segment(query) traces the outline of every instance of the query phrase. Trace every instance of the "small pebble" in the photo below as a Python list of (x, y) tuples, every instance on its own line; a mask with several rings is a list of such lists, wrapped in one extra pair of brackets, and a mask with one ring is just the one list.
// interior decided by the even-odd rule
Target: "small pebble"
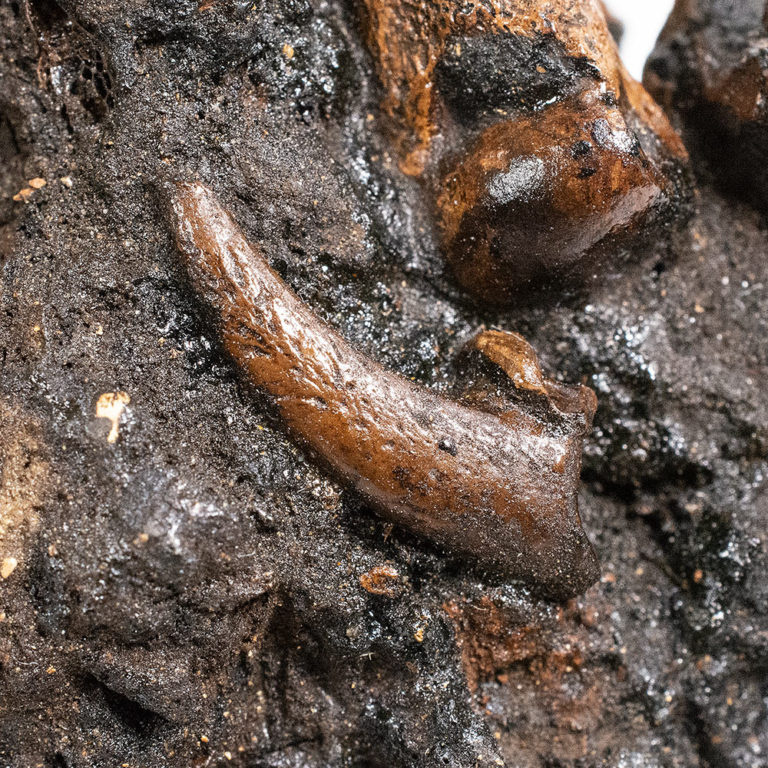
[(0, 576), (4, 579), (8, 579), (18, 566), (18, 561), (13, 557), (7, 557), (2, 561), (2, 565), (0, 567)]

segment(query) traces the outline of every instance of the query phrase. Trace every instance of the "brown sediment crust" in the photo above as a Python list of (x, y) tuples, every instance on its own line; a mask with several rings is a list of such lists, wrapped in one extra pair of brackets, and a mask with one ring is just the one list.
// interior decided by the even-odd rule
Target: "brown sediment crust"
[(359, 578), (360, 585), (370, 594), (388, 597), (395, 597), (400, 589), (398, 582), (400, 578), (399, 572), (391, 565), (384, 564), (384, 565), (375, 566), (368, 571), (362, 574)]
[[(197, 290), (218, 313), (225, 347), (253, 383), (270, 394), (290, 431), (324, 460), (339, 478), (358, 489), (383, 516), (480, 565), (525, 582), (550, 597), (564, 598), (585, 590), (598, 576), (597, 560), (580, 523), (577, 500), (583, 431), (594, 410), (594, 395), (579, 386), (570, 402), (581, 398), (586, 405), (579, 427), (567, 419), (542, 417), (542, 410), (509, 403), (503, 412), (493, 413), (440, 396), (389, 371), (354, 349), (295, 296), (246, 238), (209, 189), (197, 184), (178, 184), (175, 189), (172, 208), (177, 242)], [(509, 354), (503, 367), (508, 371), (519, 357), (522, 376), (530, 379), (530, 350), (521, 355)], [(556, 399), (544, 394), (545, 407), (557, 410)], [(512, 347), (520, 349), (520, 337), (513, 338)]]
[(538, 685), (556, 688), (561, 684), (565, 666), (579, 669), (584, 661), (584, 654), (580, 646), (584, 639), (584, 632), (578, 632), (580, 613), (574, 601), (558, 607), (550, 622), (535, 624), (527, 622), (524, 613), (496, 603), (491, 595), (486, 594), (475, 600), (453, 599), (444, 603), (443, 609), (454, 624), (464, 670), (471, 691), (477, 691), (481, 684), (498, 676), (504, 677), (506, 671), (520, 664), (526, 665), (528, 674), (536, 679)]
[[(589, 752), (588, 738), (600, 729), (614, 689), (627, 673), (619, 662), (609, 669), (595, 654), (595, 637), (588, 623), (598, 610), (595, 604), (572, 601), (552, 612), (546, 620), (531, 621), (525, 610), (485, 594), (475, 599), (450, 599), (442, 607), (453, 623), (469, 688), (475, 693), (475, 701), (481, 706), (501, 688), (513, 689), (510, 698), (525, 697), (525, 703), (519, 702), (520, 709), (543, 713), (558, 734), (556, 751), (563, 762), (577, 762)], [(547, 749), (540, 743), (549, 740), (534, 716), (521, 718), (510, 754), (515, 747)], [(491, 718), (503, 722), (497, 711), (485, 712)]]

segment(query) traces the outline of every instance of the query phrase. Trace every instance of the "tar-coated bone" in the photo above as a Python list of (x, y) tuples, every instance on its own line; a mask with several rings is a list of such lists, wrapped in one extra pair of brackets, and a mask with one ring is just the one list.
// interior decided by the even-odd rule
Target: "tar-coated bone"
[(669, 111), (678, 113), (692, 138), (691, 146), (706, 157), (716, 172), (716, 180), (744, 197), (764, 211), (768, 211), (768, 25), (768, 2), (761, 8), (761, 0), (734, 3), (730, 0), (678, 0), (646, 65), (644, 81), (651, 92)]
[(574, 388), (572, 397), (563, 397), (563, 388), (552, 385), (551, 396), (530, 347), (515, 335), (506, 349), (500, 334), (474, 345), (507, 372), (530, 397), (543, 399), (550, 410), (565, 403), (583, 403), (582, 429), (574, 429), (566, 420), (541, 416), (547, 409), (511, 405), (502, 412), (471, 408), (435, 394), (387, 370), (353, 348), (294, 295), (244, 235), (208, 189), (197, 184), (178, 184), (172, 206), (176, 239), (198, 293), (217, 311), (225, 347), (253, 383), (271, 395), (290, 432), (320, 456), (341, 480), (354, 486), (383, 516), (482, 566), (522, 580), (549, 597), (564, 598), (585, 590), (598, 576), (596, 557), (580, 524), (577, 501), (583, 430), (594, 407), (594, 395), (585, 388)]
[(625, 71), (599, 0), (480, 0), (470, 3), (459, 0), (364, 0), (363, 24), (384, 90), (383, 104), (403, 172), (420, 177), (433, 201), (444, 255), (462, 286), (484, 302), (507, 303), (539, 287), (559, 287), (591, 280), (602, 265), (610, 265), (627, 240), (648, 232), (664, 231), (683, 210), (685, 148), (654, 99)]

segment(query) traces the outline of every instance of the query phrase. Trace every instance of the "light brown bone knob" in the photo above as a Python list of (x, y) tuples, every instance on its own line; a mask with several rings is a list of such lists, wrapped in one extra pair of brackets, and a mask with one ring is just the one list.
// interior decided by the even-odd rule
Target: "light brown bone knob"
[(530, 405), (535, 403), (543, 407), (549, 415), (569, 423), (569, 430), (584, 436), (589, 430), (597, 407), (597, 398), (591, 389), (582, 385), (565, 385), (547, 378), (541, 370), (537, 354), (533, 348), (520, 334), (495, 330), (480, 332), (465, 347), (465, 353), (477, 352), (482, 358), (485, 370), (489, 365), (498, 369), (505, 376), (503, 391), (489, 389), (476, 381), (467, 397), (475, 400), (479, 392), (484, 408), (501, 415), (509, 411), (510, 389), (527, 400)]
[(445, 254), (461, 286), (493, 302), (504, 303), (509, 297), (534, 287), (582, 281), (609, 253), (616, 237), (638, 228), (650, 207), (662, 199), (666, 182), (661, 173), (646, 162), (634, 133), (629, 130), (619, 112), (570, 101), (512, 122), (495, 123), (486, 130), (456, 167), (447, 174), (438, 203)]
[[(172, 206), (176, 239), (196, 289), (218, 314), (224, 345), (252, 382), (271, 395), (289, 431), (319, 456), (338, 478), (356, 488), (384, 517), (481, 566), (523, 581), (545, 595), (563, 599), (585, 590), (598, 576), (597, 560), (580, 522), (577, 499), (584, 426), (592, 416), (589, 396), (578, 427), (535, 406), (505, 402), (500, 408), (473, 408), (431, 392), (386, 369), (354, 349), (296, 297), (244, 235), (208, 189), (198, 184), (177, 185)], [(557, 407), (531, 350), (523, 349), (517, 336), (499, 361), (529, 385), (540, 380), (539, 397)], [(487, 356), (500, 355), (504, 340), (497, 338)], [(579, 386), (574, 397), (585, 396)]]

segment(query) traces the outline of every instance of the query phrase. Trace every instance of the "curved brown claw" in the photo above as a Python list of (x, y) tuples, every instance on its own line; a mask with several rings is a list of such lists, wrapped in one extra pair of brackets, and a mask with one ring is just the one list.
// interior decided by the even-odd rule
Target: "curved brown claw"
[(339, 478), (357, 488), (384, 517), (480, 564), (525, 582), (551, 597), (564, 598), (585, 590), (598, 576), (597, 560), (579, 521), (577, 498), (581, 457), (581, 431), (512, 404), (501, 414), (470, 408), (411, 383), (359, 353), (301, 302), (252, 246), (209, 190), (198, 184), (178, 184), (172, 202), (176, 240), (197, 290), (218, 313), (225, 346), (252, 382), (270, 394), (291, 432), (320, 456)]

